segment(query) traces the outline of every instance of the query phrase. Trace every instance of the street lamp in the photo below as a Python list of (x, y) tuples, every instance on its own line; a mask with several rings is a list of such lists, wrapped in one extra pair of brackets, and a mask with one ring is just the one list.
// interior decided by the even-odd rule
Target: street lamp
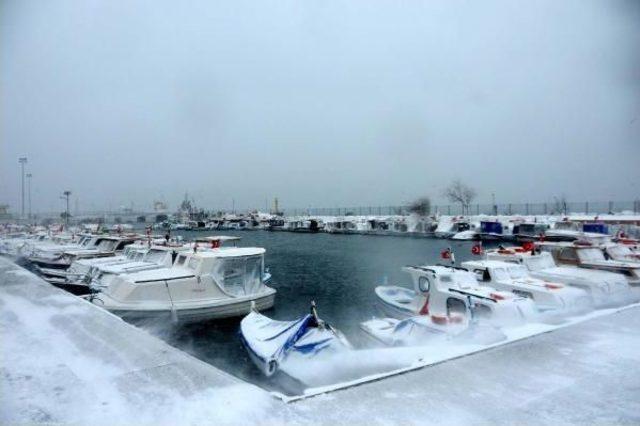
[(69, 211), (69, 198), (71, 194), (71, 191), (67, 190), (63, 192), (63, 195), (65, 196), (59, 198), (67, 200), (66, 201), (65, 221), (65, 229), (69, 228), (68, 227)]
[(28, 186), (28, 217), (30, 221), (32, 216), (31, 199), (31, 182), (32, 176), (31, 172), (26, 174)]
[(25, 211), (25, 189), (24, 180), (25, 178), (24, 167), (27, 162), (27, 157), (20, 157), (19, 159), (19, 163), (21, 166), (21, 218), (24, 219)]

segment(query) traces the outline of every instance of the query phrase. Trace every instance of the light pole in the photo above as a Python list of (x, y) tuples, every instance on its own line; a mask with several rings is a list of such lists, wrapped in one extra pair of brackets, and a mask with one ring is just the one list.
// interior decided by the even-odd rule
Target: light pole
[(493, 211), (494, 215), (498, 216), (497, 215), (498, 213), (497, 210), (498, 210), (497, 208), (495, 196), (495, 192), (492, 192), (492, 197)]
[(21, 166), (21, 219), (24, 219), (25, 213), (25, 189), (24, 180), (25, 178), (24, 167), (27, 162), (27, 157), (19, 157), (19, 162)]
[(28, 186), (28, 218), (30, 221), (32, 216), (31, 199), (31, 182), (32, 176), (31, 172), (26, 174)]
[(59, 197), (66, 200), (65, 223), (65, 229), (68, 229), (69, 209), (69, 198), (71, 194), (71, 191), (67, 190), (63, 192), (64, 197)]

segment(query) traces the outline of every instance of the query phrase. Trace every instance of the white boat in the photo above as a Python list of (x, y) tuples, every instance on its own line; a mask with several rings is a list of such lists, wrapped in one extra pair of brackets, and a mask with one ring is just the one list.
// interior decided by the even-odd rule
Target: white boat
[(398, 286), (377, 286), (375, 290), (379, 305), (385, 316), (401, 319), (422, 315), (434, 315), (450, 317), (455, 314), (466, 316), (473, 311), (481, 319), (499, 325), (520, 324), (536, 318), (537, 312), (534, 303), (529, 299), (518, 296), (511, 292), (501, 291), (491, 287), (479, 285), (474, 274), (461, 268), (437, 265), (438, 266), (409, 266), (402, 268), (412, 276), (413, 290)]
[(493, 260), (475, 260), (461, 263), (462, 267), (475, 274), (477, 281), (503, 291), (509, 291), (520, 296), (532, 299), (540, 311), (586, 311), (590, 309), (591, 300), (587, 293), (583, 290), (566, 286), (560, 283), (547, 281), (530, 276), (527, 270), (524, 266), (512, 263)]
[(267, 376), (271, 376), (283, 365), (293, 359), (299, 362), (301, 358), (307, 360), (334, 355), (345, 350), (350, 350), (351, 346), (343, 335), (318, 317), (314, 304), (312, 302), (311, 313), (292, 321), (277, 321), (269, 318), (253, 310), (241, 321), (240, 330), (243, 343), (256, 366)]
[(640, 253), (634, 251), (630, 245), (610, 243), (611, 244), (604, 244), (602, 247), (606, 258), (618, 261), (633, 262), (640, 263)]
[(546, 252), (534, 252), (516, 247), (505, 248), (487, 251), (486, 256), (488, 260), (495, 260), (520, 264), (526, 268), (531, 276), (542, 280), (560, 283), (581, 289), (588, 293), (594, 307), (613, 306), (627, 303), (632, 300), (631, 290), (624, 276), (618, 273), (588, 269), (567, 265), (556, 265), (551, 255)]
[(582, 268), (600, 270), (619, 273), (624, 275), (629, 285), (634, 286), (640, 286), (640, 265), (636, 262), (613, 260), (605, 258), (604, 253), (600, 247), (588, 242), (542, 242), (535, 245), (542, 250), (551, 253), (556, 263), (560, 264), (573, 265)]
[(379, 342), (389, 346), (419, 346), (436, 343), (452, 343), (489, 345), (506, 339), (505, 335), (497, 328), (489, 324), (471, 320), (459, 315), (448, 316), (428, 315), (423, 315), (400, 320), (393, 318), (377, 318), (361, 323), (362, 330)]
[(462, 231), (457, 233), (450, 237), (451, 240), (461, 240), (466, 241), (479, 239), (479, 235), (477, 231), (475, 230), (465, 230), (467, 231)]
[(111, 282), (105, 290), (90, 298), (93, 303), (123, 317), (134, 319), (161, 316), (169, 313), (173, 321), (190, 322), (241, 316), (250, 312), (252, 301), (259, 310), (267, 309), (273, 307), (276, 291), (264, 284), (264, 249), (260, 248), (222, 248), (179, 254), (171, 268), (162, 268), (118, 275)]
[(78, 259), (82, 259), (102, 257), (110, 257), (121, 253), (127, 245), (133, 244), (139, 237), (135, 235), (129, 236), (123, 236), (106, 235), (102, 236), (91, 237), (87, 242), (83, 241), (81, 245), (70, 248), (64, 248), (60, 250), (56, 248), (47, 252), (45, 256), (36, 254), (36, 255), (29, 257), (29, 261), (37, 266), (40, 271), (45, 275), (48, 269), (68, 269), (73, 262)]
[(440, 216), (438, 219), (437, 225), (434, 231), (434, 235), (439, 238), (449, 238), (459, 233), (471, 230), (472, 226), (469, 220), (462, 216)]

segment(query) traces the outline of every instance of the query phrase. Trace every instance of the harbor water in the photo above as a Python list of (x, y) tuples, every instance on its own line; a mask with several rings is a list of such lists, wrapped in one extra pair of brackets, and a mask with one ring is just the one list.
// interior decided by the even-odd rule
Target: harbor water
[[(277, 290), (275, 307), (263, 313), (277, 320), (293, 320), (307, 313), (312, 299), (316, 302), (320, 317), (342, 331), (356, 348), (372, 344), (359, 328), (361, 322), (376, 316), (374, 288), (384, 283), (411, 286), (409, 275), (401, 271), (402, 266), (440, 263), (440, 251), (452, 247), (458, 262), (471, 258), (471, 243), (422, 238), (383, 237), (360, 235), (340, 235), (256, 231), (222, 231), (215, 234), (235, 235), (243, 238), (238, 245), (262, 247), (266, 249), (265, 264), (272, 274), (271, 286)], [(141, 325), (170, 344), (238, 377), (266, 388), (288, 394), (299, 393), (305, 386), (286, 377), (273, 376), (267, 379), (253, 364), (240, 342), (239, 319), (206, 322), (189, 325), (171, 326), (170, 321)], [(173, 233), (188, 239), (206, 236), (210, 233), (181, 231)]]

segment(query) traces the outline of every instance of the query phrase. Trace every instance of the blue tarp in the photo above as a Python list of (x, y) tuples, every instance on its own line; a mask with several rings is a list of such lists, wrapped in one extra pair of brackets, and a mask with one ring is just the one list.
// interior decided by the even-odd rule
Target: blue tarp
[(503, 232), (503, 228), (501, 223), (499, 222), (488, 222), (482, 221), (480, 225), (481, 225), (481, 233), (502, 234)]
[(608, 234), (608, 228), (606, 224), (600, 223), (584, 223), (583, 226), (583, 231), (593, 233)]

